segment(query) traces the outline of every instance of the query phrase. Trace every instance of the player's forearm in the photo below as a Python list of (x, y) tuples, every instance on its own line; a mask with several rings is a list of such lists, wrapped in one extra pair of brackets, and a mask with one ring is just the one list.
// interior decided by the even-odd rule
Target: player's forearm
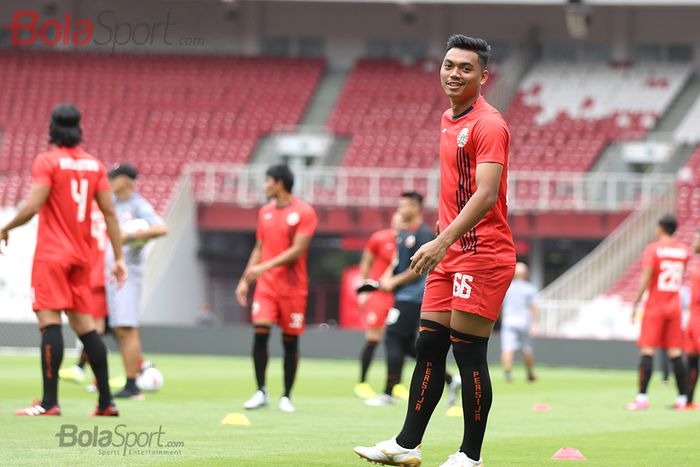
[(108, 212), (107, 213), (103, 212), (104, 217), (108, 235), (113, 249), (115, 260), (123, 260), (122, 245), (121, 232), (116, 215), (112, 213)]
[(242, 277), (244, 277), (247, 272), (249, 271), (252, 266), (256, 265), (260, 262), (261, 254), (261, 250), (257, 244), (252, 251)]
[(444, 229), (437, 238), (442, 244), (448, 247), (454, 243), (477, 225), (477, 224), (489, 211), (494, 206), (497, 201), (497, 194), (489, 193), (484, 190), (477, 189), (476, 191), (453, 222)]
[(162, 236), (166, 235), (168, 231), (166, 226), (164, 224), (152, 226), (148, 229), (141, 231), (137, 231), (131, 234), (131, 238), (135, 240), (140, 240), (147, 241)]
[(278, 255), (272, 258), (264, 263), (265, 269), (268, 270), (279, 266), (286, 265), (293, 263), (299, 259), (305, 251), (296, 247), (291, 247)]
[(369, 276), (369, 273), (372, 261), (372, 257), (370, 253), (364, 249), (359, 268), (359, 272), (361, 280), (367, 280)]
[(8, 231), (25, 224), (31, 220), (37, 213), (39, 211), (32, 206), (26, 204), (22, 206), (22, 207), (12, 220), (6, 224), (3, 230)]
[(421, 276), (415, 272), (410, 268), (409, 268), (393, 277), (395, 287), (397, 287), (417, 281)]

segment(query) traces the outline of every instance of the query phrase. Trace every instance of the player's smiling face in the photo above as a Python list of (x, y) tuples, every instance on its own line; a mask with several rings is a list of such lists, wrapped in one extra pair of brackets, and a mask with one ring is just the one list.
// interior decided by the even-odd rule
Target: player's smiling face
[(466, 102), (475, 98), (479, 94), (481, 85), (485, 83), (488, 77), (488, 71), (482, 68), (477, 53), (472, 51), (456, 48), (451, 48), (447, 53), (443, 61), (440, 74), (442, 86), (446, 94), (451, 101), (456, 102)]

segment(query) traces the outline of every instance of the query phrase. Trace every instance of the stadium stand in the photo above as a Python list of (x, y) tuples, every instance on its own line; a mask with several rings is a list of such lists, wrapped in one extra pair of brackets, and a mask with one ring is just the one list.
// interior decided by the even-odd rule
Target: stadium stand
[[(685, 176), (677, 180), (676, 187), (676, 210), (679, 226), (675, 236), (680, 241), (688, 245), (691, 244), (695, 232), (700, 226), (700, 145), (698, 145), (682, 170)], [(639, 285), (639, 280), (642, 268), (641, 251), (640, 257), (614, 285), (607, 295), (616, 295), (627, 301), (632, 301)], [(697, 260), (693, 259), (690, 267), (694, 267)], [(689, 281), (689, 275), (685, 274), (685, 282)]]
[[(439, 135), (438, 128), (440, 118), (449, 105), (437, 79), (437, 62), (424, 62), (412, 65), (405, 65), (395, 61), (365, 59), (357, 62), (351, 72), (340, 97), (326, 125), (339, 136), (350, 136), (352, 140), (342, 161), (342, 167), (368, 167), (425, 168), (436, 166)], [(487, 83), (486, 94), (497, 78), (497, 63), (492, 68), (496, 70)]]
[(695, 144), (700, 143), (700, 131), (697, 130), (700, 128), (700, 98), (698, 98), (679, 125), (674, 134), (674, 139), (678, 142), (686, 144)]
[(511, 129), (511, 169), (516, 170), (585, 171), (590, 169), (603, 149), (615, 139), (638, 140), (645, 136), (668, 107), (690, 75), (690, 66), (674, 64), (651, 68), (648, 64), (616, 65), (601, 63), (570, 63), (545, 61), (535, 64), (520, 84), (518, 92), (505, 115)]
[[(108, 164), (129, 160), (143, 172), (140, 190), (163, 213), (177, 184), (177, 177), (184, 162), (200, 161), (244, 163), (248, 160), (258, 139), (278, 126), (297, 124), (323, 72), (324, 60), (279, 58), (274, 61), (258, 58), (46, 53), (17, 53), (5, 52), (0, 55), (0, 73), (3, 77), (3, 91), (0, 95), (0, 125), (3, 135), (0, 151), (0, 204), (12, 207), (29, 189), (32, 158), (48, 147), (47, 126), (50, 109), (59, 102), (73, 102), (82, 110), (85, 136), (84, 148)], [(282, 65), (285, 73), (278, 72)]]

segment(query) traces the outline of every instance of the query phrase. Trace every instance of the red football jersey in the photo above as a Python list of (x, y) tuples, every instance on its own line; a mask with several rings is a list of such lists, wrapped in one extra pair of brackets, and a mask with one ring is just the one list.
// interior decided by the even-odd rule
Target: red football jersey
[(488, 269), (496, 266), (515, 263), (515, 249), (510, 228), (507, 222), (507, 183), (509, 148), (509, 131), (506, 123), (498, 111), (487, 103), (483, 97), (479, 97), (472, 107), (454, 120), (451, 108), (443, 114), (441, 123), (439, 220), (441, 231), (451, 224), (477, 189), (476, 180), (476, 167), (478, 163), (493, 162), (503, 166), (497, 202), (476, 226), (451, 246), (441, 264), (442, 269), (447, 272), (462, 272), (466, 269), (477, 270)]
[[(276, 256), (291, 247), (294, 238), (297, 234), (309, 237), (313, 236), (317, 225), (317, 219), (315, 211), (311, 206), (293, 196), (291, 203), (283, 208), (278, 208), (274, 202), (269, 203), (261, 208), (259, 212), (257, 235), (257, 239), (262, 242), (262, 254), (260, 262), (266, 261)], [(307, 261), (307, 251), (298, 260), (291, 264), (279, 266), (264, 273), (257, 280), (257, 292), (278, 296), (306, 296), (308, 292)]]
[(380, 230), (371, 235), (367, 243), (366, 249), (373, 254), (374, 259), (369, 272), (369, 279), (379, 280), (389, 267), (393, 261), (397, 246), (396, 243), (396, 235), (393, 229), (389, 228)]
[(91, 255), (91, 215), (93, 201), (97, 192), (110, 192), (106, 171), (102, 163), (79, 147), (73, 148), (59, 147), (38, 155), (35, 159), (32, 168), (33, 184), (50, 187), (50, 194), (39, 212), (39, 223), (34, 260), (73, 265), (88, 265)]
[(668, 241), (656, 241), (646, 246), (643, 256), (643, 268), (651, 269), (652, 273), (648, 289), (648, 296), (645, 308), (645, 313), (681, 313), (680, 292), (682, 285), (684, 270), (689, 259), (689, 250), (680, 242), (672, 239)]
[(97, 203), (93, 203), (93, 209), (91, 215), (91, 258), (90, 263), (91, 271), (90, 284), (93, 289), (106, 286), (105, 253), (108, 239), (106, 225), (103, 214), (97, 205)]

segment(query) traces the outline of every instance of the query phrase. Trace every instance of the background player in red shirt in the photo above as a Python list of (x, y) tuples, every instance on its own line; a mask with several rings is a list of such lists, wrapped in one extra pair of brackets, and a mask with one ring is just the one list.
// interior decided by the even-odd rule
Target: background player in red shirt
[(660, 219), (657, 226), (658, 241), (651, 243), (645, 247), (643, 258), (643, 269), (639, 289), (632, 306), (632, 321), (636, 319), (638, 306), (644, 293), (648, 288), (648, 297), (645, 305), (638, 345), (640, 349), (639, 380), (639, 392), (634, 401), (627, 405), (628, 410), (642, 410), (648, 408), (647, 390), (653, 367), (653, 357), (656, 348), (667, 349), (674, 371), (679, 393), (675, 406), (678, 409), (684, 409), (686, 404), (686, 394), (685, 371), (682, 359), (681, 301), (680, 296), (684, 271), (689, 258), (689, 253), (687, 247), (672, 237), (678, 227), (675, 216), (667, 215)]
[(407, 413), (403, 428), (397, 437), (370, 447), (356, 447), (355, 453), (373, 462), (391, 465), (421, 465), (421, 437), (442, 394), (447, 354), (451, 344), (463, 385), (464, 436), (458, 452), (451, 456), (443, 466), (482, 466), (481, 449), (492, 398), (492, 390), (486, 357), (488, 341), (515, 268), (515, 250), (507, 220), (507, 182), (509, 130), (501, 115), (482, 98), (479, 91), (490, 75), (487, 69), (490, 47), (483, 39), (454, 35), (448, 39), (447, 50), (440, 72), (442, 86), (452, 105), (443, 115), (441, 123), (440, 164), (439, 234), (436, 239), (423, 245), (413, 257), (411, 267), (420, 274), (429, 274), (423, 301), (419, 336), (416, 344), (417, 360), (412, 380)]
[(271, 327), (274, 322), (281, 328), (284, 353), (284, 376), (285, 392), (279, 403), (279, 409), (287, 413), (296, 411), (290, 399), (299, 359), (298, 342), (305, 329), (305, 316), (308, 292), (307, 259), (308, 247), (317, 225), (316, 213), (312, 207), (291, 194), (295, 177), (286, 165), (275, 165), (266, 170), (265, 195), (273, 201), (262, 207), (259, 212), (257, 235), (257, 241), (236, 291), (237, 300), (243, 307), (247, 307), (249, 287), (257, 281), (252, 306), (252, 320), (254, 327), (253, 359), (258, 390), (244, 405), (247, 410), (266, 406), (269, 402), (265, 386), (265, 374), (269, 356), (268, 341)]
[[(378, 290), (373, 292), (363, 292), (358, 295), (358, 304), (365, 311), (366, 327), (365, 337), (366, 341), (361, 354), (361, 368), (360, 381), (355, 387), (354, 391), (357, 396), (364, 399), (368, 399), (376, 396), (375, 392), (367, 382), (367, 375), (377, 344), (381, 341), (382, 333), (388, 313), (394, 303), (393, 293)], [(378, 283), (393, 263), (396, 250), (396, 236), (402, 227), (401, 215), (397, 212), (393, 215), (390, 228), (380, 230), (371, 235), (364, 249), (360, 264), (360, 278), (363, 282), (369, 279)]]
[(16, 415), (60, 415), (57, 392), (59, 370), (63, 355), (63, 340), (61, 326), (61, 311), (65, 311), (71, 326), (83, 343), (97, 381), (99, 393), (99, 404), (93, 415), (118, 416), (118, 411), (112, 401), (108, 383), (107, 350), (95, 327), (90, 279), (91, 237), (91, 217), (93, 198), (103, 212), (109, 236), (118, 258), (112, 271), (119, 284), (126, 280), (126, 267), (122, 257), (120, 233), (104, 165), (79, 147), (82, 135), (79, 112), (73, 105), (61, 104), (53, 109), (49, 129), (50, 142), (57, 147), (36, 156), (32, 168), (33, 184), (28, 198), (18, 213), (0, 232), (0, 237), (7, 245), (9, 238), (9, 231), (28, 222), (34, 215), (39, 214), (39, 225), (32, 271), (32, 300), (41, 333), (41, 355), (43, 386), (43, 397), (41, 403), (17, 411)]
[[(700, 409), (700, 405), (694, 402), (694, 394), (700, 367), (699, 357), (700, 353), (700, 269), (696, 266), (691, 275), (691, 289), (690, 318), (685, 333), (685, 345), (684, 345), (688, 363), (688, 380), (687, 403), (686, 408), (695, 410)], [(694, 254), (700, 254), (700, 231), (697, 231), (693, 239), (692, 248)]]

